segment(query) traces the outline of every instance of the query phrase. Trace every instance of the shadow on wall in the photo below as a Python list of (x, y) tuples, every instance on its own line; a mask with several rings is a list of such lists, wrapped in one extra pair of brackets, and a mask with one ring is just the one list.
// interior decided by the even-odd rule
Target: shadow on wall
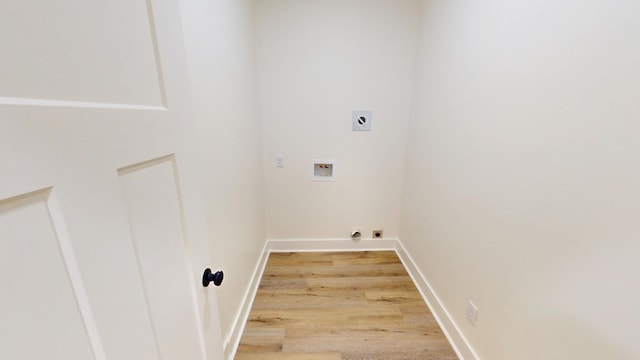
[[(521, 282), (532, 284), (519, 299), (515, 291), (508, 291), (516, 297), (508, 299), (497, 307), (509, 309), (520, 309), (517, 314), (513, 314), (501, 330), (503, 338), (494, 342), (494, 346), (505, 340), (514, 343), (508, 348), (499, 345), (492, 357), (498, 359), (536, 359), (566, 360), (580, 359), (609, 360), (638, 359), (640, 344), (637, 340), (638, 318), (635, 305), (640, 302), (640, 295), (637, 291), (636, 246), (629, 241), (618, 245), (614, 239), (609, 238), (610, 249), (604, 257), (602, 249), (592, 244), (573, 249), (571, 256), (559, 255), (557, 261), (539, 267), (532, 278), (520, 278)], [(512, 336), (510, 340), (506, 340), (506, 336)]]
[[(540, 360), (597, 359), (608, 360), (637, 359), (632, 350), (628, 351), (619, 345), (605, 339), (600, 332), (596, 331), (577, 317), (569, 317), (565, 311), (559, 308), (557, 312), (552, 311), (547, 313), (546, 317), (539, 319), (539, 325), (534, 327), (534, 333), (530, 334), (523, 333), (522, 336), (537, 339), (544, 345), (534, 348), (527, 348), (523, 349), (522, 359)], [(524, 343), (531, 344), (531, 342), (524, 339)], [(554, 349), (554, 351), (547, 350)]]

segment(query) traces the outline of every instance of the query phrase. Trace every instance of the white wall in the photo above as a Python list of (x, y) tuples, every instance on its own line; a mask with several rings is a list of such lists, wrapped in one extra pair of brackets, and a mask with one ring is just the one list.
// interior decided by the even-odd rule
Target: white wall
[[(410, 123), (400, 237), (471, 344), (483, 359), (640, 359), (640, 311), (640, 267), (638, 261), (640, 254), (640, 101), (640, 2), (628, 0), (586, 1), (568, 0), (512, 1), (433, 0), (424, 2), (412, 119)], [(473, 300), (480, 309), (476, 327), (469, 326), (464, 315), (467, 299)]]
[[(381, 0), (334, 0), (326, 1), (304, 0), (256, 0), (256, 31), (261, 119), (263, 132), (267, 226), (269, 239), (348, 238), (353, 227), (359, 225), (364, 237), (371, 237), (372, 229), (384, 229), (386, 238), (397, 236), (403, 166), (418, 21), (418, 2)], [(315, 159), (336, 159), (336, 182), (311, 182), (311, 160)], [(351, 132), (351, 110), (373, 110), (373, 131)], [(285, 168), (275, 168), (275, 155), (285, 156)]]
[(265, 240), (264, 200), (260, 126), (257, 114), (257, 93), (253, 36), (252, 1), (228, 0), (183, 0), (182, 7), (187, 43), (187, 49), (193, 93), (198, 142), (202, 163), (203, 180), (208, 208), (207, 214), (213, 254), (216, 262), (211, 264), (212, 270), (222, 269), (226, 273), (223, 287), (206, 289), (217, 293), (223, 336), (228, 337), (235, 317), (238, 313)]

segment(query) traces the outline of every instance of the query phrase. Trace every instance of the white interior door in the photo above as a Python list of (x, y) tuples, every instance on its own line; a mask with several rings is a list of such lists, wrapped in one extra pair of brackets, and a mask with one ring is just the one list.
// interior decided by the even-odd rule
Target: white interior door
[(189, 91), (178, 4), (170, 0), (51, 1), (28, 0), (3, 3), (0, 19), (0, 232), (0, 359), (122, 360), (129, 359), (223, 359), (214, 288), (203, 288), (199, 281), (205, 267), (211, 266), (203, 210), (198, 191)]

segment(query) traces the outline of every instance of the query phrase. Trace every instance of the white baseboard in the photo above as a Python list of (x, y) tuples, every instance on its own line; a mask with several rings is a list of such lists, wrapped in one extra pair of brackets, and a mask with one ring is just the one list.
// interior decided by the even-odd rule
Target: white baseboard
[(417, 266), (400, 241), (398, 239), (396, 251), (404, 266), (435, 318), (460, 360), (481, 360), (475, 352), (435, 292), (425, 276), (421, 273)]
[(274, 252), (306, 252), (329, 251), (395, 251), (424, 299), (447, 338), (461, 360), (480, 360), (444, 306), (424, 275), (419, 270), (415, 263), (404, 247), (399, 239), (391, 238), (389, 239), (363, 239), (356, 241), (349, 239), (331, 239), (267, 240), (260, 259), (254, 271), (254, 275), (244, 296), (240, 312), (236, 317), (231, 331), (224, 343), (224, 352), (226, 360), (233, 360), (237, 351), (242, 334), (247, 320), (270, 253)]
[(268, 242), (266, 242), (264, 246), (260, 257), (258, 260), (248, 287), (243, 298), (239, 313), (236, 315), (230, 332), (224, 340), (223, 348), (225, 360), (233, 360), (236, 354), (242, 334), (257, 292), (270, 252), (268, 246)]
[(395, 250), (398, 239), (371, 239), (371, 238), (356, 240), (357, 241), (347, 238), (342, 239), (308, 239), (292, 240), (288, 239), (282, 240), (267, 240), (269, 252), (303, 252), (326, 251), (374, 251)]

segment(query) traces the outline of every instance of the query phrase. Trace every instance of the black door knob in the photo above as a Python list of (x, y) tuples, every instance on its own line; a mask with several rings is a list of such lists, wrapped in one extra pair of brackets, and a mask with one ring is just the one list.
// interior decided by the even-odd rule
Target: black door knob
[(213, 282), (215, 286), (220, 286), (222, 283), (224, 276), (224, 275), (223, 271), (217, 271), (216, 273), (212, 273), (211, 269), (207, 268), (204, 272), (202, 280), (202, 283), (204, 287), (208, 287), (211, 282)]

